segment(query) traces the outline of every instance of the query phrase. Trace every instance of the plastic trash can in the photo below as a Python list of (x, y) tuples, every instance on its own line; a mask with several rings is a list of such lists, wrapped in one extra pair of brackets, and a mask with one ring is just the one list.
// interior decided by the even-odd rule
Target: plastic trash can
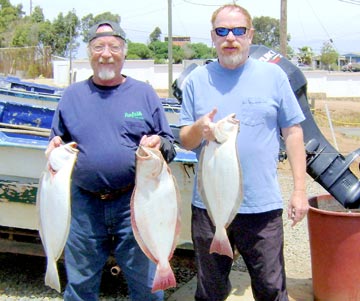
[(343, 207), (330, 195), (321, 195), (309, 199), (308, 225), (309, 233), (311, 258), (314, 301), (360, 301), (360, 213), (358, 209), (357, 212), (348, 210)]

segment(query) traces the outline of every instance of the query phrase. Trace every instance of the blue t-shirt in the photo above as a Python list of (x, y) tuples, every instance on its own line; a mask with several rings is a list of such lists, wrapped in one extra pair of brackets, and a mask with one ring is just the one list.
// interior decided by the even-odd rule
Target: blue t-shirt
[(155, 134), (168, 139), (171, 143), (174, 139), (162, 106), (161, 101), (151, 86), (143, 82), (127, 77), (125, 82), (117, 87), (108, 88), (95, 86), (91, 78), (87, 80), (73, 84), (66, 89), (59, 103), (53, 119), (51, 137), (58, 135), (66, 142), (75, 141), (78, 145), (79, 153), (72, 177), (73, 182), (81, 188), (94, 192), (115, 190), (134, 183), (135, 177), (135, 152), (142, 136)]
[[(280, 129), (298, 124), (304, 120), (304, 116), (289, 83), (287, 76), (283, 70), (277, 65), (249, 58), (243, 66), (233, 70), (223, 68), (217, 61), (197, 68), (189, 75), (183, 90), (183, 101), (180, 120), (181, 126), (190, 125), (216, 107), (219, 111), (215, 116), (215, 122), (232, 113), (236, 113), (236, 118), (240, 120), (240, 130), (237, 141), (237, 145), (243, 176), (244, 199), (238, 213), (258, 213), (283, 208), (283, 203), (277, 177), (277, 169), (280, 141)], [(197, 178), (194, 184), (193, 203), (196, 207), (205, 208), (197, 189)], [(195, 151), (199, 157), (201, 146)]]

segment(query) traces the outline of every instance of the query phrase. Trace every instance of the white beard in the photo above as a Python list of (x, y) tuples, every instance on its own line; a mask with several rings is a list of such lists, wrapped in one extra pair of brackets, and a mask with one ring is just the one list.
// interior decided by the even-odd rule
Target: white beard
[(242, 53), (236, 53), (238, 54), (230, 55), (223, 55), (221, 58), (221, 62), (226, 66), (230, 67), (234, 67), (234, 68), (238, 66), (242, 63), (243, 57)]
[(114, 70), (103, 69), (98, 72), (98, 77), (102, 80), (110, 80), (114, 78), (115, 76), (116, 75)]
[(110, 68), (110, 66), (102, 65), (101, 65), (102, 63), (113, 64), (114, 62), (114, 60), (111, 56), (107, 61), (102, 57), (100, 57), (99, 60), (100, 67), (99, 70), (98, 75), (101, 80), (110, 80), (114, 78), (115, 78), (116, 74), (115, 71)]

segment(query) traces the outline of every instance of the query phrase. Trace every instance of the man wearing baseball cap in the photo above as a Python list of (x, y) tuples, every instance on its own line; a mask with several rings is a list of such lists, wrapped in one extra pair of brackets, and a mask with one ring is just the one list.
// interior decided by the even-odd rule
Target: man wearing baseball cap
[(127, 49), (125, 33), (117, 23), (110, 21), (102, 21), (91, 27), (88, 33), (88, 52), (93, 74), (89, 79), (73, 84), (66, 89), (54, 115), (49, 145), (46, 152), (47, 157), (54, 148), (73, 140), (78, 144), (79, 153), (72, 175), (71, 198), (71, 220), (70, 231), (65, 250), (65, 263), (68, 281), (64, 294), (64, 301), (89, 301), (98, 300), (102, 271), (109, 255), (113, 254), (128, 284), (130, 301), (161, 301), (164, 297), (163, 291), (151, 292), (156, 266), (144, 254), (136, 242), (131, 226), (130, 201), (135, 182), (135, 152), (139, 144), (160, 149), (166, 161), (170, 162), (176, 154), (173, 145), (174, 139), (159, 98), (151, 86), (122, 74)]

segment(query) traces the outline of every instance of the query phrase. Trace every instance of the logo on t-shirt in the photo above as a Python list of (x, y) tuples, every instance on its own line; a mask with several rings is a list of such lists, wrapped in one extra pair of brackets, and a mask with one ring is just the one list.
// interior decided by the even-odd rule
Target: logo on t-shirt
[(135, 111), (137, 112), (132, 112), (130, 113), (126, 112), (125, 114), (125, 118), (139, 119), (143, 119), (143, 116), (141, 111)]

